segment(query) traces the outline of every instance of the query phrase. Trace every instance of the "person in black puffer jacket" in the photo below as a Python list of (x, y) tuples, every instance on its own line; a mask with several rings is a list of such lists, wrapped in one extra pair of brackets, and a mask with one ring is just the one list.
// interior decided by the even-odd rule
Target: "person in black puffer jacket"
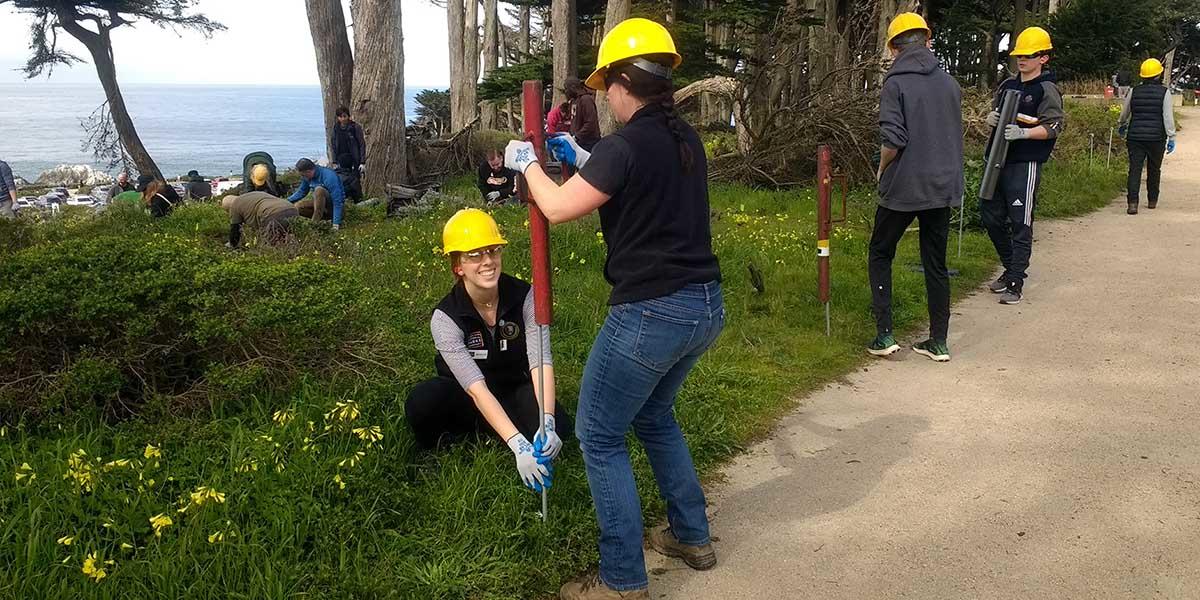
[(1147, 168), (1147, 180), (1148, 208), (1155, 209), (1159, 199), (1161, 168), (1164, 154), (1174, 152), (1176, 135), (1171, 97), (1168, 89), (1162, 84), (1163, 65), (1156, 59), (1148, 59), (1142, 63), (1140, 71), (1142, 81), (1125, 100), (1119, 121), (1119, 133), (1126, 141), (1129, 157), (1127, 213), (1132, 215), (1138, 213), (1142, 169), (1144, 163)]

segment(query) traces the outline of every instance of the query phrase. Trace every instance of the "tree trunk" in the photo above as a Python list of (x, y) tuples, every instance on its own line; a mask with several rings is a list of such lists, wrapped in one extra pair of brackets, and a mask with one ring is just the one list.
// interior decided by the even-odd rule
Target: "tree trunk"
[(1059, 0), (1049, 0), (1048, 9), (1048, 14), (1051, 15), (1055, 14), (1058, 10), (1060, 4)]
[[(607, 4), (603, 31), (606, 34), (618, 24), (628, 18), (630, 13), (630, 0), (608, 0)], [(595, 95), (601, 135), (607, 135), (617, 130), (618, 124), (607, 101), (605, 93), (600, 92)]]
[[(484, 0), (484, 10), (483, 63), (483, 74), (485, 78), (498, 67), (499, 60), (498, 17), (498, 0)], [(481, 105), (481, 129), (497, 129), (497, 112), (495, 104), (489, 101), (483, 101)]]
[(465, 77), (464, 42), (463, 38), (464, 26), (464, 13), (463, 0), (447, 0), (447, 21), (449, 53), (450, 89), (451, 119), (450, 130), (456, 132), (460, 130), (470, 121), (464, 100)]
[(576, 4), (575, 0), (553, 0), (551, 21), (552, 25), (553, 53), (553, 101), (556, 106), (566, 100), (562, 90), (566, 77), (577, 76), (576, 37), (577, 33)]
[(113, 123), (123, 146), (141, 175), (148, 175), (158, 179), (163, 179), (163, 175), (140, 139), (124, 101), (117, 79), (109, 29), (106, 25), (98, 24), (98, 33), (90, 31), (75, 21), (72, 13), (60, 9), (58, 13), (59, 21), (64, 29), (83, 44), (92, 56), (96, 71), (105, 93)]
[(464, 124), (469, 123), (480, 116), (477, 93), (480, 65), (480, 50), (478, 10), (480, 0), (466, 0), (466, 11), (463, 30), (465, 71), (464, 80), (464, 107), (469, 111)]
[(356, 61), (353, 87), (354, 103), (358, 110), (357, 119), (364, 130), (367, 146), (366, 176), (363, 186), (365, 195), (382, 195), (385, 185), (408, 182), (405, 131), (404, 59), (401, 3), (390, 0), (356, 0), (352, 5), (355, 28)]
[(531, 11), (529, 5), (521, 5), (519, 15), (519, 43), (518, 47), (521, 54), (520, 61), (528, 60), (530, 52)]
[[(1015, 45), (1018, 35), (1025, 29), (1026, 19), (1026, 0), (1014, 0), (1014, 6), (1013, 29), (1009, 45), (1010, 53)], [(1009, 57), (1010, 69), (1015, 73), (1017, 70), (1016, 63), (1016, 59)]]
[(985, 90), (990, 90), (993, 88), (996, 71), (997, 41), (997, 31), (993, 28), (986, 33), (982, 59), (979, 87)]
[[(823, 80), (829, 69), (829, 60), (831, 53), (829, 29), (825, 26), (811, 26), (809, 30), (809, 55), (808, 59), (810, 82), (809, 87), (811, 93), (819, 90)], [(828, 2), (824, 0), (807, 0), (807, 6), (809, 13), (827, 23), (829, 10)]]
[(306, 7), (316, 58), (317, 69), (322, 93), (326, 134), (327, 154), (330, 161), (334, 160), (331, 143), (337, 108), (351, 106), (354, 60), (347, 33), (344, 13), (340, 0), (306, 0)]
[(1163, 62), (1164, 71), (1163, 76), (1163, 85), (1170, 89), (1172, 77), (1173, 64), (1176, 52), (1176, 48), (1172, 48), (1165, 56)]

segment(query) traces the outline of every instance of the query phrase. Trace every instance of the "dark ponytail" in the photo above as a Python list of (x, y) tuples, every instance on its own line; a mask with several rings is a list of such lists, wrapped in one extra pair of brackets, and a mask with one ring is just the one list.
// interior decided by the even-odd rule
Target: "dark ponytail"
[[(685, 172), (691, 172), (695, 162), (692, 148), (686, 138), (687, 129), (686, 122), (676, 113), (674, 99), (674, 85), (671, 80), (650, 73), (630, 63), (612, 66), (606, 76), (606, 84), (616, 83), (626, 88), (632, 96), (645, 101), (648, 105), (657, 104), (662, 107), (666, 125), (677, 143), (681, 162)], [(641, 58), (660, 64), (668, 66), (672, 64), (672, 57), (668, 55), (647, 55)]]

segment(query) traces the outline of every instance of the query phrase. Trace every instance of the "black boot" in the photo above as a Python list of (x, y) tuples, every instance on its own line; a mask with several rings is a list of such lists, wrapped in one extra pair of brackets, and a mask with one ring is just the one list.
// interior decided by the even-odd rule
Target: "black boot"
[(1149, 200), (1148, 201), (1148, 208), (1151, 209), (1155, 209), (1157, 205), (1157, 199), (1151, 199)]
[(1132, 215), (1138, 214), (1138, 202), (1129, 202), (1127, 206), (1127, 214)]

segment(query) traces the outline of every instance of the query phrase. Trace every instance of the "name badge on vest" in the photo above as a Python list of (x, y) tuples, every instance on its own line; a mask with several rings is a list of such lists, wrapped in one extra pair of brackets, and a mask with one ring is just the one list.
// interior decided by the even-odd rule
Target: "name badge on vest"
[(501, 351), (506, 351), (508, 347), (508, 341), (516, 339), (520, 334), (520, 328), (517, 323), (500, 320), (497, 324), (497, 329), (500, 340), (499, 346)]

